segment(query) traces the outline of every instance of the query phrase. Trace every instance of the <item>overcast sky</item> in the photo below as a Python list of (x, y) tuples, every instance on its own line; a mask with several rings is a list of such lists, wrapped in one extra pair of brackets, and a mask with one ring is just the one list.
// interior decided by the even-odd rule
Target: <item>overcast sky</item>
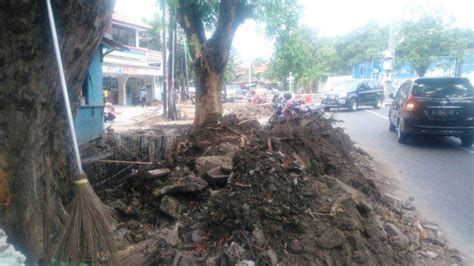
[[(342, 35), (352, 31), (370, 21), (375, 21), (381, 24), (387, 24), (392, 21), (411, 16), (416, 12), (425, 13), (440, 10), (446, 15), (455, 19), (455, 24), (463, 28), (474, 28), (474, 0), (358, 0), (354, 1), (350, 0), (300, 0), (303, 10), (301, 21), (304, 24), (316, 29), (323, 36), (333, 36)], [(263, 30), (253, 21), (249, 20), (240, 26), (235, 36), (233, 45), (244, 60), (251, 60), (258, 57), (267, 58), (271, 57), (273, 50), (273, 46), (263, 35)], [(150, 17), (157, 11), (156, 4), (158, 0), (116, 0), (115, 11), (139, 18)]]

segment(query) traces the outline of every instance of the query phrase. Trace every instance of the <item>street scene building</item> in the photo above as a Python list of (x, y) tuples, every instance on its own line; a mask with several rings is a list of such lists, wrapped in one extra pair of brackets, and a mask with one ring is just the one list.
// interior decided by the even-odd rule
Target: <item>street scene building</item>
[(146, 48), (140, 47), (141, 39), (140, 40), (141, 33), (151, 30), (151, 26), (139, 21), (132, 19), (120, 14), (114, 13), (111, 23), (106, 32), (106, 36), (111, 36), (114, 41), (123, 46), (122, 50), (114, 50), (104, 56), (102, 67), (104, 92), (106, 98), (112, 103), (116, 105), (131, 106), (139, 104), (139, 93), (142, 88), (146, 88), (147, 94), (146, 102), (149, 103), (161, 99), (161, 90), (160, 83), (162, 75), (162, 61), (161, 52), (151, 50)]
[(146, 91), (146, 105), (161, 100), (161, 88), (160, 84), (162, 75), (161, 52), (151, 50), (140, 46), (141, 38), (141, 33), (148, 31), (151, 27), (141, 22), (114, 13), (113, 18), (106, 31), (98, 48), (94, 54), (87, 72), (78, 101), (79, 105), (75, 119), (76, 129), (79, 143), (84, 144), (101, 136), (104, 128), (103, 114), (105, 101), (115, 105), (128, 106), (134, 106), (139, 104), (139, 93), (144, 87)]
[(294, 0), (276, 1), (224, 0), (210, 1), (104, 0), (98, 1), (46, 0), (42, 1), (3, 1), (0, 14), (3, 24), (0, 55), (0, 266), (47, 265), (384, 265), (474, 265), (474, 178), (474, 21), (471, 17), (474, 2), (460, 9), (455, 1), (344, 1), (312, 1)]

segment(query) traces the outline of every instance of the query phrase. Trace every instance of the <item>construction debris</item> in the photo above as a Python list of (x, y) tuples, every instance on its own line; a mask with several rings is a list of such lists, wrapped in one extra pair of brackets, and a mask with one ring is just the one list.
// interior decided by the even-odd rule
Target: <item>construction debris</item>
[[(129, 244), (144, 243), (147, 252), (128, 250), (147, 264), (200, 265), (320, 265), (365, 264), (370, 265), (397, 264), (463, 264), (456, 251), (435, 243), (434, 239), (442, 239), (441, 235), (433, 230), (434, 226), (418, 222), (412, 208), (394, 196), (383, 194), (374, 181), (363, 173), (361, 164), (369, 160), (366, 153), (356, 148), (342, 129), (333, 127), (333, 121), (323, 116), (310, 115), (278, 121), (268, 128), (250, 122), (251, 118), (228, 115), (221, 119), (192, 130), (176, 139), (170, 150), (170, 160), (132, 174), (116, 187), (100, 193), (105, 201), (116, 210), (120, 223), (118, 228), (127, 228), (120, 233)], [(407, 212), (413, 212), (410, 223), (402, 215)]]
[(160, 188), (155, 189), (153, 192), (153, 197), (158, 197), (169, 194), (186, 193), (200, 191), (207, 187), (208, 183), (200, 177), (195, 176), (192, 174), (179, 179), (172, 179), (167, 182), (168, 185), (165, 185)]

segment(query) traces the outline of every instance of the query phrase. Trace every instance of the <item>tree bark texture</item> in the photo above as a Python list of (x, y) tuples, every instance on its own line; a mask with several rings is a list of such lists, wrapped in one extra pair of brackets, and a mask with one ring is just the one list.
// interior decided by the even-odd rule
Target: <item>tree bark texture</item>
[(227, 64), (235, 32), (237, 28), (245, 19), (251, 13), (246, 1), (240, 0), (232, 0), (220, 1), (216, 27), (214, 32), (211, 38), (207, 39), (205, 35), (205, 31), (203, 21), (203, 15), (200, 10), (196, 1), (192, 1), (180, 0), (178, 5), (177, 12), (178, 21), (185, 32), (190, 43), (194, 62), (195, 81), (196, 91), (196, 101), (195, 124), (201, 124), (208, 120), (210, 117), (222, 115), (222, 97), (221, 92), (224, 85), (223, 81), (225, 69)]
[[(55, 60), (45, 0), (5, 0), (0, 3), (0, 86), (0, 186), (0, 227), (4, 228), (13, 244), (29, 258), (29, 263), (34, 263), (48, 258), (59, 239), (67, 218), (63, 203), (67, 204), (72, 198), (74, 192), (72, 183), (76, 170), (72, 156), (71, 140), (66, 119), (65, 107), (62, 98), (57, 65)], [(52, 3), (71, 101), (74, 106), (92, 54), (97, 48), (104, 31), (111, 18), (113, 0), (90, 1), (80, 0), (53, 0)]]

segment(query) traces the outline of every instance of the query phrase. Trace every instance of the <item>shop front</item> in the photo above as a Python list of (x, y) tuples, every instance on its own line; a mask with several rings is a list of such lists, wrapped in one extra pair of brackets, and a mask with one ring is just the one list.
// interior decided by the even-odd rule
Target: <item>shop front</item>
[(161, 90), (160, 81), (161, 69), (154, 67), (145, 67), (114, 65), (104, 63), (102, 67), (104, 87), (104, 97), (113, 104), (127, 106), (139, 105), (139, 98), (140, 92), (144, 87), (147, 94), (146, 101), (148, 105), (155, 100), (161, 100)]

